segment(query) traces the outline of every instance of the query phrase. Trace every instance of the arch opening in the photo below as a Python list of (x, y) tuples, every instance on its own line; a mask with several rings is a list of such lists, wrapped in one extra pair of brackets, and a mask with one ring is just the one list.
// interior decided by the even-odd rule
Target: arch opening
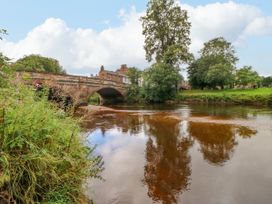
[(119, 103), (124, 101), (124, 97), (121, 92), (120, 92), (117, 90), (113, 88), (107, 87), (108, 88), (103, 88), (96, 91), (96, 93), (98, 93), (101, 97), (100, 104), (112, 104)]

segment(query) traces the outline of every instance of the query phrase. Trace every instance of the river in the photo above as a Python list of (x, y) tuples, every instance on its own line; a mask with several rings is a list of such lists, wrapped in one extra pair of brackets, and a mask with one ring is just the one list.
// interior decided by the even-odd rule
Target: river
[(105, 169), (102, 174), (103, 180), (92, 180), (88, 185), (87, 194), (99, 204), (147, 204), (152, 203), (213, 204), (265, 204), (272, 203), (272, 110), (265, 108), (230, 106), (184, 105), (175, 106), (123, 106), (115, 107), (116, 109), (125, 110), (118, 113), (106, 113), (94, 116), (89, 121), (85, 121), (84, 125), (88, 130), (88, 142), (92, 145), (97, 144), (96, 153), (102, 155), (105, 163)]

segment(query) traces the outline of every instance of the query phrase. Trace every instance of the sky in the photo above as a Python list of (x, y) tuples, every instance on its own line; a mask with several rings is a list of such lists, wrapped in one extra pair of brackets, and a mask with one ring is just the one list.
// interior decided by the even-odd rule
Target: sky
[[(63, 67), (71, 74), (88, 75), (97, 73), (101, 65), (105, 65), (106, 69), (113, 70), (117, 69), (121, 64), (125, 64), (143, 69), (149, 66), (145, 58), (145, 53), (143, 49), (144, 39), (142, 35), (142, 28), (139, 19), (145, 12), (148, 0), (101, 0), (97, 1), (83, 0), (0, 0), (1, 9), (0, 16), (0, 27), (8, 30), (8, 36), (4, 36), (4, 40), (0, 41), (0, 51), (14, 61), (26, 55), (37, 54), (58, 59)], [(272, 0), (184, 0), (178, 2), (182, 8), (188, 10), (189, 20), (192, 24), (191, 33), (192, 43), (190, 47), (191, 52), (198, 56), (198, 51), (202, 48), (203, 43), (213, 38), (221, 36), (232, 42), (236, 49), (239, 60), (238, 67), (250, 65), (262, 75), (272, 75)]]

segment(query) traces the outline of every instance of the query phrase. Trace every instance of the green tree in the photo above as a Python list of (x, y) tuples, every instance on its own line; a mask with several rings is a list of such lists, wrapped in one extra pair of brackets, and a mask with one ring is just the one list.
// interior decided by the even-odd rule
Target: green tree
[(215, 88), (219, 85), (222, 89), (226, 86), (232, 86), (234, 77), (235, 66), (238, 59), (235, 55), (235, 51), (233, 46), (223, 38), (219, 37), (221, 38), (216, 38), (211, 40), (204, 44), (204, 48), (200, 50), (200, 54), (201, 54), (200, 58), (195, 60), (189, 65), (188, 70), (188, 75), (190, 83), (194, 88), (200, 88), (202, 89), (206, 87), (211, 88)]
[(226, 41), (223, 37), (220, 37), (213, 39), (205, 43), (203, 49), (200, 50), (200, 53), (202, 57), (213, 56), (221, 56), (225, 61), (233, 66), (235, 66), (235, 65), (238, 60), (238, 59), (235, 55), (236, 52), (235, 51), (234, 47), (231, 43)]
[(261, 82), (261, 78), (257, 72), (253, 70), (254, 69), (250, 66), (244, 66), (244, 67), (238, 70), (236, 74), (236, 83), (237, 85), (245, 87), (246, 86), (250, 86), (248, 85), (255, 87)]
[(210, 58), (206, 57), (207, 58), (203, 57), (193, 61), (189, 66), (188, 69), (188, 74), (189, 82), (193, 88), (198, 88), (203, 89), (208, 86), (207, 82), (206, 81), (206, 76), (208, 71), (209, 65), (211, 62)]
[(169, 100), (175, 97), (176, 91), (176, 85), (180, 82), (182, 78), (180, 74), (179, 73), (179, 69), (168, 64), (161, 63), (157, 63), (153, 65), (152, 64), (151, 68), (147, 69), (145, 73), (144, 74), (144, 80), (143, 87), (144, 97), (147, 102), (163, 102), (167, 100)]
[(189, 52), (190, 38), (190, 29), (191, 25), (188, 20), (187, 11), (181, 10), (180, 6), (176, 5), (175, 0), (151, 0), (148, 2), (146, 15), (141, 18), (142, 22), (143, 30), (143, 34), (145, 37), (145, 43), (144, 48), (146, 52), (146, 59), (150, 62), (155, 57), (156, 62), (163, 62), (169, 64), (173, 66), (181, 63), (188, 62), (192, 56)]
[(2, 54), (1, 52), (0, 54), (0, 69), (3, 65), (7, 65), (9, 63), (10, 59)]
[(205, 79), (209, 87), (214, 88), (218, 87), (217, 86), (221, 87), (221, 89), (224, 89), (224, 86), (232, 84), (234, 81), (234, 76), (233, 71), (228, 64), (216, 64), (212, 66), (210, 66)]
[(264, 77), (262, 81), (262, 85), (265, 87), (272, 87), (272, 76), (267, 76), (269, 77)]
[(140, 99), (141, 86), (140, 81), (142, 76), (142, 72), (138, 69), (134, 67), (130, 67), (128, 71), (128, 75), (127, 73), (130, 82), (128, 90), (127, 99), (130, 102), (138, 102)]
[(65, 72), (65, 71), (56, 59), (44, 57), (39, 55), (28, 55), (30, 56), (26, 56), (18, 60), (14, 63), (12, 67), (16, 70), (19, 71), (37, 71), (44, 72), (59, 73), (64, 74)]

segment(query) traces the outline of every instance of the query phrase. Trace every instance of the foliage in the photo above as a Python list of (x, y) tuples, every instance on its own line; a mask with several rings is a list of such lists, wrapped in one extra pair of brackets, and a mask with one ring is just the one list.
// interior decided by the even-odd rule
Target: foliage
[(260, 105), (265, 105), (271, 106), (272, 104), (272, 88), (258, 88), (256, 89), (236, 89), (214, 90), (195, 90), (183, 91), (178, 94), (177, 99), (181, 101), (197, 102), (202, 103), (232, 103), (237, 104)]
[(3, 65), (7, 65), (9, 63), (10, 59), (2, 54), (1, 52), (0, 54), (0, 69)]
[(18, 60), (14, 63), (12, 67), (16, 70), (19, 71), (35, 71), (44, 72), (59, 73), (64, 74), (65, 72), (65, 70), (61, 67), (59, 63), (56, 59), (44, 57), (39, 55), (28, 55), (30, 56), (26, 56)]
[(44, 98), (35, 97), (35, 92), (28, 87), (21, 85), (14, 85), (8, 82), (8, 86), (1, 88), (0, 95), (0, 195), (0, 199), (5, 196), (7, 203), (82, 203), (82, 185), (85, 179), (92, 177), (98, 177), (101, 170), (101, 158), (93, 155), (93, 148), (86, 147), (83, 143), (78, 123), (76, 120), (66, 116), (65, 113), (57, 109)]
[(188, 71), (188, 75), (189, 81), (193, 88), (200, 88), (202, 89), (208, 85), (206, 82), (206, 76), (208, 71), (209, 63), (209, 58), (203, 58), (205, 57), (198, 59), (193, 61), (189, 66), (187, 70)]
[(132, 68), (129, 68), (128, 73), (129, 82), (130, 82), (128, 89), (127, 98), (128, 102), (139, 102), (139, 101), (141, 97), (141, 82), (142, 72), (138, 69), (134, 67), (130, 67)]
[(204, 48), (200, 50), (201, 55), (199, 59), (194, 60), (189, 66), (188, 69), (189, 81), (193, 88), (202, 88), (200, 89), (209, 88), (215, 88), (219, 85), (222, 89), (226, 86), (230, 86), (229, 87), (233, 86), (234, 78), (235, 65), (238, 59), (235, 55), (235, 51), (232, 45), (223, 38), (215, 38), (204, 44)]
[(9, 61), (10, 59), (5, 56), (1, 53), (0, 54), (0, 88), (6, 87), (8, 84), (7, 85), (7, 81), (6, 77), (7, 78), (6, 74), (11, 71), (9, 65)]
[(181, 77), (179, 73), (179, 69), (168, 64), (158, 63), (156, 63), (149, 69), (144, 73), (144, 82), (143, 87), (144, 97), (145, 101), (150, 102), (163, 102), (167, 100), (169, 100), (175, 97), (178, 83), (181, 81)]
[(214, 39), (213, 39), (205, 43), (203, 49), (201, 49), (200, 53), (202, 57), (209, 56), (223, 56), (221, 57), (227, 61), (225, 62), (227, 62), (234, 66), (238, 60), (238, 59), (235, 55), (235, 50), (231, 43), (226, 41), (223, 37), (219, 37)]
[(244, 67), (238, 70), (237, 69), (236, 78), (236, 84), (240, 86), (245, 86), (243, 87), (250, 85), (253, 87), (257, 87), (258, 83), (260, 83), (261, 79), (257, 72), (253, 70), (251, 66), (244, 66)]
[(100, 95), (97, 93), (92, 94), (89, 98), (88, 103), (92, 105), (100, 105), (101, 99), (100, 100)]
[(188, 21), (187, 11), (181, 10), (180, 6), (176, 5), (175, 0), (149, 0), (147, 7), (146, 15), (141, 18), (142, 22), (143, 30), (143, 34), (145, 37), (145, 43), (144, 48), (146, 52), (146, 58), (150, 63), (155, 55), (156, 62), (162, 62), (167, 63), (172, 65), (177, 65), (184, 62), (188, 62), (192, 57), (189, 52), (190, 38), (190, 29), (191, 25)]
[(262, 86), (267, 87), (272, 87), (272, 76), (267, 76), (269, 77), (264, 77), (262, 81)]
[(234, 77), (233, 70), (230, 65), (226, 64), (216, 64), (212, 66), (210, 66), (205, 79), (207, 83), (208, 83), (210, 87), (215, 88), (218, 86), (220, 86), (223, 90), (225, 85), (229, 85), (233, 83), (234, 81)]

